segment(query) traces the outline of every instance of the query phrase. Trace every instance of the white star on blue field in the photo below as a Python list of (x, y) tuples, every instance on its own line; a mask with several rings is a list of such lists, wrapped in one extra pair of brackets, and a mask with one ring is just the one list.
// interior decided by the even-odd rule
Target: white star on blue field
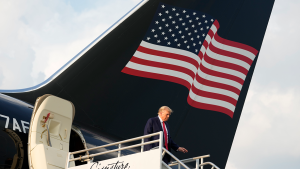
[(173, 7), (169, 5), (164, 4), (160, 4), (160, 7), (158, 8), (150, 26), (143, 40), (156, 45), (165, 46), (186, 50), (191, 52), (195, 54), (198, 54), (205, 38), (209, 30), (212, 25), (214, 20), (211, 16), (198, 11), (182, 9), (178, 7)]

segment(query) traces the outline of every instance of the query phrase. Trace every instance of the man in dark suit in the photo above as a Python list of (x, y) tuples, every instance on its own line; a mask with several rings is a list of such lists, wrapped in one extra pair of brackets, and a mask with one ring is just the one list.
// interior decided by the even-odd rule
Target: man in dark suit
[[(172, 111), (169, 107), (165, 106), (163, 106), (159, 109), (158, 116), (156, 117), (150, 118), (147, 122), (145, 126), (144, 133), (144, 135), (149, 135), (147, 134), (155, 133), (161, 131), (163, 131), (164, 142), (164, 146), (167, 150), (171, 151), (171, 149), (185, 153), (189, 152), (184, 148), (178, 146), (172, 139), (170, 135), (170, 131), (169, 126), (167, 122), (172, 112)], [(154, 144), (145, 145), (144, 148), (145, 151), (152, 149), (154, 147), (160, 146), (159, 145), (159, 143), (152, 143)], [(171, 156), (170, 156), (166, 153), (163, 159), (163, 161), (167, 164), (170, 162), (171, 158)], [(159, 135), (155, 136), (145, 139), (145, 142), (159, 139)]]

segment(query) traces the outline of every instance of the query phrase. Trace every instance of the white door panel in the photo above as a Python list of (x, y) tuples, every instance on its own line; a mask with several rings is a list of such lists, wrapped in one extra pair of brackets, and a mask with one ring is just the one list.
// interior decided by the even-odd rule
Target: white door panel
[(46, 168), (44, 169), (57, 168), (64, 168), (68, 151), (69, 153), (69, 144), (70, 134), (72, 123), (74, 117), (75, 111), (74, 107), (72, 103), (66, 100), (50, 95), (45, 95), (37, 99), (31, 120), (31, 123), (29, 131), (29, 141), (28, 147), (30, 168), (33, 169)]

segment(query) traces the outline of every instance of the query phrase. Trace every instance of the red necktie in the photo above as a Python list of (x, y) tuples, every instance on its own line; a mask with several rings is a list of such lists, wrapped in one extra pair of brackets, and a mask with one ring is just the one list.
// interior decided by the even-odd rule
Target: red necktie
[(164, 136), (165, 142), (165, 146), (168, 151), (168, 145), (167, 141), (168, 139), (165, 125), (164, 120), (163, 122)]

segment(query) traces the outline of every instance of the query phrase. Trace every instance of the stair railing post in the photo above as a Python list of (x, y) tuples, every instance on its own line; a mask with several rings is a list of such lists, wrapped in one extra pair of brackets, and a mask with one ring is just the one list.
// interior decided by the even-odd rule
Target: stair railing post
[(199, 169), (199, 159), (196, 159), (196, 169)]
[[(161, 162), (162, 160), (162, 154), (163, 140), (163, 135), (162, 131), (160, 131), (159, 138), (159, 146), (160, 158)], [(160, 164), (161, 166), (161, 163)]]
[(178, 165), (178, 169), (182, 168), (181, 167), (179, 162)]
[[(141, 152), (145, 151), (144, 150), (144, 145), (142, 145), (141, 148)], [(143, 144), (144, 143), (144, 139), (143, 137), (141, 143)]]
[[(121, 151), (118, 151), (118, 157), (122, 156), (121, 155)], [(121, 148), (121, 144), (119, 144), (119, 148)]]
[(163, 150), (162, 157), (163, 158), (166, 152), (167, 151)]
[[(204, 159), (202, 157), (201, 159), (201, 164), (205, 163), (204, 162)], [(203, 169), (203, 166), (201, 166), (201, 169)]]
[(70, 151), (67, 156), (67, 161), (65, 165), (66, 165), (65, 168), (69, 168), (70, 166), (70, 161), (69, 161), (71, 157)]

